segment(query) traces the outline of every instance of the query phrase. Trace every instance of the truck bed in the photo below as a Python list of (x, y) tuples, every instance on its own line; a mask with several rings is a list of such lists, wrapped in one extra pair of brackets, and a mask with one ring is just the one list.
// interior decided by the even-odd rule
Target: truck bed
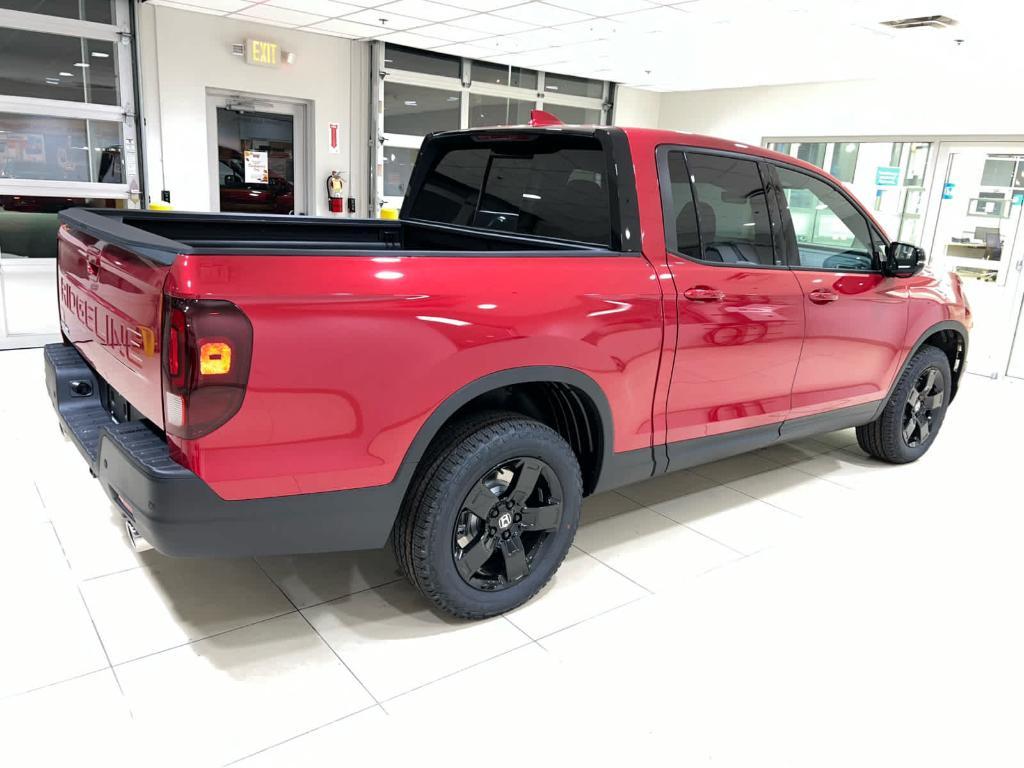
[(178, 255), (201, 254), (306, 254), (341, 255), (375, 250), (429, 252), (445, 254), (547, 251), (604, 251), (594, 245), (427, 222), (400, 220), (343, 219), (281, 215), (168, 212), (132, 210), (75, 208), (60, 212), (60, 222), (68, 227), (111, 245), (119, 246), (165, 266), (170, 266)]

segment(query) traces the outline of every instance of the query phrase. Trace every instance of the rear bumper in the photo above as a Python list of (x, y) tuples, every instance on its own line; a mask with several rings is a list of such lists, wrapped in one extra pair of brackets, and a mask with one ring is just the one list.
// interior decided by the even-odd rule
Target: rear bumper
[(197, 475), (172, 460), (164, 437), (143, 421), (115, 423), (104, 408), (101, 397), (106, 384), (71, 345), (51, 344), (44, 349), (46, 386), (64, 432), (74, 442), (111, 500), (147, 541), (164, 554), (178, 556), (245, 556), (379, 548), (386, 543), (405, 489), (396, 483), (377, 487), (264, 499), (229, 501), (222, 499)]

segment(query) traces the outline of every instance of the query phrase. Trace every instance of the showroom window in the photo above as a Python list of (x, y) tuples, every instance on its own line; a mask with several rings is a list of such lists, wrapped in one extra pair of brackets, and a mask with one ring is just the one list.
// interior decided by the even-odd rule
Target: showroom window
[(805, 160), (826, 170), (842, 182), (873, 215), (892, 238), (918, 245), (922, 244), (925, 208), (927, 201), (925, 185), (930, 169), (932, 143), (923, 141), (880, 142), (876, 141), (846, 141), (832, 142), (808, 140), (769, 141), (767, 145), (770, 149)]
[(56, 240), (59, 211), (71, 206), (126, 207), (138, 192), (139, 171), (134, 116), (131, 59), (131, 29), (128, 0), (0, 0), (0, 121), (0, 348), (31, 345), (60, 338), (54, 303)]
[(410, 173), (423, 139), (428, 133), (446, 130), (528, 124), (531, 110), (542, 109), (552, 113), (567, 124), (607, 124), (611, 86), (607, 82), (538, 71), (490, 62), (483, 62), (377, 42), (374, 46), (374, 60), (383, 77), (373, 79), (378, 158), (370, 174), (377, 207), (401, 208)]

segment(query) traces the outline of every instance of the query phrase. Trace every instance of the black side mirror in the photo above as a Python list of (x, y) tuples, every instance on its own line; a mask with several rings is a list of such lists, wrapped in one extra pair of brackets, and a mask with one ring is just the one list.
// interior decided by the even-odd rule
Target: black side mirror
[(883, 273), (887, 276), (905, 278), (913, 276), (922, 270), (926, 261), (926, 254), (923, 249), (908, 243), (892, 242), (886, 248), (885, 262), (882, 266)]

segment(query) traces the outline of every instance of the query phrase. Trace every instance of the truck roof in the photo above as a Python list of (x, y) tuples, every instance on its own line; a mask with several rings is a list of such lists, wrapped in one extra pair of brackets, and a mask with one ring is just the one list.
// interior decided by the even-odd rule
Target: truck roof
[(436, 132), (429, 137), (436, 138), (470, 134), (492, 135), (502, 133), (566, 133), (592, 135), (598, 131), (619, 131), (627, 136), (631, 144), (640, 142), (656, 146), (662, 144), (679, 144), (691, 147), (722, 151), (735, 152), (785, 163), (831, 178), (829, 174), (821, 168), (803, 160), (752, 144), (700, 134), (666, 129), (642, 128), (622, 126), (561, 125), (536, 125), (484, 127)]

